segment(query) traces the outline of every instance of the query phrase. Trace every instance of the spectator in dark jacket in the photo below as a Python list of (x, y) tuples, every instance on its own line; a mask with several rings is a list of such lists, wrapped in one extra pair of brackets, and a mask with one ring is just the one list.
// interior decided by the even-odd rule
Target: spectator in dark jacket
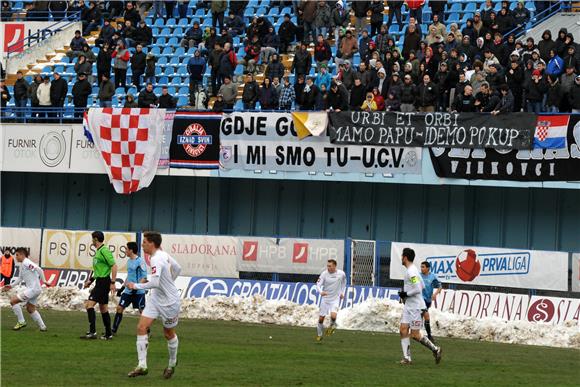
[(101, 24), (102, 20), (102, 15), (99, 8), (94, 1), (91, 1), (88, 8), (83, 9), (81, 13), (81, 19), (83, 30), (83, 35), (89, 35), (92, 31), (96, 31)]
[(501, 96), (500, 100), (497, 104), (494, 109), (491, 113), (493, 115), (504, 114), (513, 112), (514, 108), (514, 98), (512, 93), (509, 89), (509, 87), (506, 83), (500, 86), (500, 92)]
[[(231, 48), (231, 44), (227, 42), (224, 46), (224, 50), (222, 55), (220, 57), (219, 63), (218, 72), (222, 79), (228, 76), (232, 79), (235, 69), (237, 65), (237, 58), (235, 52)], [(223, 99), (226, 100), (226, 98)]]
[(260, 91), (259, 86), (256, 81), (255, 81), (251, 72), (246, 73), (246, 81), (243, 88), (242, 97), (243, 108), (246, 110), (251, 109), (255, 109), (258, 99), (260, 95)]
[(87, 44), (86, 40), (82, 37), (81, 32), (82, 31), (79, 30), (75, 31), (75, 35), (71, 41), (69, 45), (70, 47), (69, 51), (65, 54), (69, 57), (75, 57), (79, 55), (82, 51), (82, 47)]
[(297, 27), (291, 20), (290, 14), (284, 14), (284, 20), (279, 28), (278, 33), (280, 40), (280, 48), (279, 50), (280, 54), (287, 54), (288, 46), (295, 40), (296, 32)]
[(506, 73), (507, 83), (514, 97), (514, 111), (517, 112), (521, 111), (522, 107), (523, 99), (523, 94), (524, 72), (522, 68), (517, 60), (510, 61), (510, 66)]
[(102, 79), (102, 75), (106, 74), (108, 79), (110, 77), (111, 69), (111, 62), (112, 58), (108, 43), (105, 43), (100, 49), (97, 58), (97, 79), (99, 83)]
[(542, 40), (540, 40), (538, 44), (538, 48), (540, 53), (540, 58), (547, 63), (551, 58), (549, 52), (556, 47), (556, 43), (552, 39), (551, 30), (545, 30), (542, 36)]
[(403, 112), (415, 112), (416, 93), (416, 89), (411, 75), (405, 73), (403, 83), (400, 87), (400, 100), (401, 104), (400, 109)]
[(420, 112), (434, 112), (437, 102), (439, 94), (439, 91), (436, 85), (432, 82), (429, 74), (425, 74), (423, 77), (423, 81), (417, 88), (417, 102)]
[[(68, 90), (68, 85), (65, 79), (62, 78), (59, 73), (55, 72), (53, 81), (51, 83), (50, 90), (50, 94), (51, 104), (53, 108), (62, 108), (64, 106), (65, 100)], [(58, 110), (56, 114), (62, 114), (62, 110)]]
[(160, 108), (171, 109), (175, 109), (176, 107), (176, 101), (174, 97), (168, 93), (168, 87), (163, 85), (162, 89), (162, 93), (158, 100), (158, 107)]
[(322, 35), (317, 36), (317, 42), (314, 48), (314, 59), (318, 67), (321, 64), (328, 64), (328, 61), (332, 58), (332, 54), (331, 49), (329, 45)]
[(132, 25), (135, 26), (138, 24), (141, 19), (141, 17), (139, 13), (134, 7), (133, 2), (129, 1), (128, 3), (127, 1), (126, 7), (123, 14), (123, 18), (126, 22), (126, 20), (130, 20)]
[(88, 81), (85, 73), (78, 73), (78, 79), (73, 86), (72, 93), (73, 98), (73, 102), (75, 109), (74, 116), (80, 119), (83, 115), (83, 108), (86, 108), (88, 103), (88, 96), (92, 94), (92, 89), (91, 85)]
[(463, 90), (463, 92), (457, 94), (451, 106), (451, 112), (476, 112), (475, 103), (475, 99), (473, 95), (473, 89), (470, 85), (466, 85)]
[(516, 8), (512, 12), (516, 26), (521, 29), (525, 28), (525, 25), (529, 22), (530, 18), (530, 12), (524, 5), (524, 1), (518, 1)]
[(354, 13), (355, 19), (355, 26), (357, 34), (361, 32), (365, 25), (366, 17), (369, 16), (371, 7), (370, 1), (354, 1), (351, 6)]
[(110, 79), (109, 74), (103, 74), (101, 84), (100, 82), (98, 97), (100, 101), (100, 107), (112, 107), (112, 98), (115, 94), (115, 87), (113, 83)]
[(364, 85), (359, 77), (355, 77), (354, 84), (350, 91), (349, 106), (351, 110), (359, 110), (361, 105), (364, 101), (367, 90), (365, 85)]
[(572, 113), (576, 114), (580, 113), (580, 75), (576, 75), (575, 82), (571, 89), (569, 93), (569, 102), (572, 109)]
[(18, 110), (16, 115), (21, 118), (25, 116), (25, 109), (28, 103), (28, 95), (30, 86), (28, 82), (24, 79), (21, 71), (17, 71), (17, 79), (14, 85), (13, 90), (14, 94), (15, 106)]
[(203, 83), (203, 77), (205, 73), (207, 64), (205, 58), (201, 55), (201, 51), (198, 49), (194, 51), (194, 55), (189, 59), (187, 67), (190, 75), (190, 82), (189, 86), (190, 88), (190, 92), (194, 92), (198, 90), (198, 85)]
[(11, 98), (11, 96), (10, 92), (5, 84), (4, 80), (0, 78), (0, 108), (1, 106), (0, 113), (0, 117), (2, 117), (6, 115), (6, 107)]
[(135, 39), (137, 43), (142, 45), (143, 46), (148, 46), (152, 44), (153, 35), (152, 30), (149, 26), (147, 26), (144, 20), (141, 20), (135, 32)]
[(200, 26), (198, 21), (194, 21), (193, 27), (187, 30), (180, 44), (181, 46), (186, 48), (197, 47), (203, 39), (203, 32)]
[(132, 72), (132, 83), (138, 90), (141, 89), (142, 81), (141, 77), (142, 77), (145, 71), (146, 65), (146, 54), (142, 51), (142, 47), (139, 43), (136, 48), (136, 51), (130, 59)]
[(244, 29), (245, 25), (241, 17), (230, 11), (229, 16), (225, 22), (225, 28), (232, 37), (235, 37), (244, 33)]
[(314, 85), (312, 77), (306, 77), (306, 83), (302, 91), (302, 102), (301, 106), (302, 110), (314, 110), (316, 103), (317, 96), (319, 92), (318, 88)]
[(153, 90), (153, 85), (149, 82), (146, 87), (139, 93), (138, 100), (138, 104), (140, 108), (145, 108), (156, 107), (158, 103), (158, 98), (155, 94)]
[(326, 108), (333, 111), (339, 112), (348, 110), (348, 95), (344, 88), (340, 88), (337, 83), (333, 82), (328, 93)]
[(537, 113), (535, 114), (540, 114), (543, 110), (542, 102), (543, 102), (544, 95), (547, 91), (547, 85), (540, 71), (538, 70), (533, 70), (532, 75), (531, 81), (527, 84), (526, 91), (526, 95), (527, 111)]
[(562, 89), (561, 84), (558, 78), (552, 75), (548, 75), (548, 88), (546, 102), (546, 107), (548, 112), (558, 113), (560, 108), (563, 97), (563, 93)]
[(281, 80), (284, 75), (285, 69), (283, 64), (279, 61), (279, 57), (276, 53), (271, 56), (271, 61), (266, 68), (265, 75), (265, 77), (272, 79), (277, 76)]
[(105, 19), (103, 25), (96, 41), (95, 40), (95, 44), (98, 48), (99, 47), (106, 43), (110, 46), (112, 42), (112, 38), (115, 31), (114, 27), (110, 25), (110, 21), (109, 19)]
[(305, 43), (301, 43), (299, 50), (296, 51), (292, 65), (291, 70), (297, 77), (300, 75), (309, 75), (312, 63), (312, 59), (311, 54), (307, 51), (307, 47)]
[(261, 110), (272, 110), (277, 109), (278, 105), (278, 96), (276, 91), (274, 87), (272, 86), (270, 78), (265, 78), (260, 88), (259, 95), (259, 99)]

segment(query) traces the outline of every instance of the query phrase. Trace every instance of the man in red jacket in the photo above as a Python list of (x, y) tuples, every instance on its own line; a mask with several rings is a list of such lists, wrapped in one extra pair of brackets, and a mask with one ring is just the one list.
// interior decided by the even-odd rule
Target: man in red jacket
[(425, 2), (425, 0), (407, 0), (407, 7), (408, 5), (410, 11), (409, 15), (410, 17), (414, 17), (417, 21), (418, 24), (422, 24), (422, 9)]

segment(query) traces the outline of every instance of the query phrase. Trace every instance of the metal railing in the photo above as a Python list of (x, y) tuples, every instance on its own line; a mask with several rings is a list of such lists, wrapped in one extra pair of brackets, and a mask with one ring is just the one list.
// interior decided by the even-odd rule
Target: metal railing
[(572, 7), (570, 2), (564, 1), (559, 1), (561, 2), (552, 3), (549, 7), (538, 13), (534, 15), (526, 25), (521, 27), (517, 27), (511, 30), (504, 34), (504, 38), (511, 34), (515, 34), (516, 38), (526, 33), (550, 17), (560, 12), (570, 10)]
[[(36, 31), (36, 32), (19, 40), (12, 44), (7, 46), (6, 53), (7, 60), (12, 55), (16, 55), (21, 53), (22, 49), (25, 49), (33, 47), (40, 42), (53, 35), (61, 31), (80, 19), (81, 11), (65, 16), (65, 17), (44, 29)], [(49, 21), (45, 19), (42, 20)]]

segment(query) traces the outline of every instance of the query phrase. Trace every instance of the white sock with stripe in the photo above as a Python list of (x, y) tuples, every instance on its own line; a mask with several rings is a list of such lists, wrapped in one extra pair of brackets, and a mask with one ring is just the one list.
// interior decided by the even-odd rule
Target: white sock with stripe
[(175, 367), (177, 362), (177, 354), (179, 341), (177, 335), (175, 335), (172, 339), (168, 340), (167, 345), (168, 343), (169, 361), (169, 367)]
[(30, 314), (31, 317), (41, 329), (45, 329), (46, 327), (46, 326), (39, 312), (37, 311), (34, 312)]

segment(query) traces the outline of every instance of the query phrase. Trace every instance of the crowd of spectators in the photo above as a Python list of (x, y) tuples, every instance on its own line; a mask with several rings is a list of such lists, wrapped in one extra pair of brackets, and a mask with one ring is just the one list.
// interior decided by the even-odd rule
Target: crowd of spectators
[[(509, 1), (502, 1), (498, 13), (494, 2), (487, 0), (461, 28), (457, 23), (445, 23), (448, 1), (381, 1), (271, 1), (271, 6), (294, 7), (295, 23), (287, 13), (277, 30), (267, 16), (254, 17), (245, 25), (244, 12), (248, 2), (214, 0), (197, 2), (197, 7), (204, 7), (212, 15), (212, 26), (202, 29), (198, 21), (193, 21), (180, 38), (180, 46), (195, 51), (187, 61), (191, 105), (201, 109), (207, 105), (206, 92), (215, 99), (213, 111), (233, 109), (238, 97), (238, 84), (242, 84), (241, 101), (244, 109), (281, 110), (324, 110), (489, 112), (495, 114), (521, 111), (536, 112), (580, 112), (580, 51), (573, 35), (563, 28), (556, 32), (546, 30), (538, 43), (531, 38), (522, 41), (515, 38), (531, 17), (522, 0), (511, 11)], [(62, 12), (80, 11), (83, 28), (71, 41), (68, 56), (75, 61), (76, 81), (72, 89), (72, 101), (77, 108), (85, 108), (93, 85), (98, 86), (98, 104), (104, 107), (110, 106), (120, 87), (126, 93), (130, 86), (140, 90), (137, 96), (125, 94), (124, 107), (176, 107), (176, 99), (168, 94), (167, 85), (156, 84), (156, 56), (143, 50), (153, 42), (152, 28), (145, 23), (145, 14), (167, 18), (176, 8), (181, 17), (187, 12), (188, 1), (108, 1), (104, 9), (95, 2), (74, 1)], [(32, 106), (63, 107), (68, 84), (57, 72), (52, 79), (38, 76), (29, 85), (20, 73), (11, 98), (2, 84), (2, 106), (13, 97), (17, 107), (25, 106), (30, 99)], [(100, 28), (96, 43), (98, 54), (94, 54), (83, 35)], [(233, 37), (242, 38), (244, 55), (239, 57), (234, 49)], [(400, 40), (388, 33), (395, 22), (403, 34)], [(430, 6), (430, 22), (423, 24), (423, 10)], [(388, 21), (384, 23), (384, 3), (389, 9)], [(239, 64), (244, 68), (243, 78), (235, 71)], [(548, 6), (550, 2), (536, 2), (536, 8)], [(162, 86), (162, 95), (156, 95), (153, 88)], [(96, 62), (97, 76), (93, 79), (92, 64)], [(132, 73), (129, 84), (126, 77), (129, 67)], [(123, 23), (115, 23), (115, 17), (123, 17)], [(50, 7), (66, 2), (48, 2)], [(209, 80), (205, 75), (209, 65)]]

